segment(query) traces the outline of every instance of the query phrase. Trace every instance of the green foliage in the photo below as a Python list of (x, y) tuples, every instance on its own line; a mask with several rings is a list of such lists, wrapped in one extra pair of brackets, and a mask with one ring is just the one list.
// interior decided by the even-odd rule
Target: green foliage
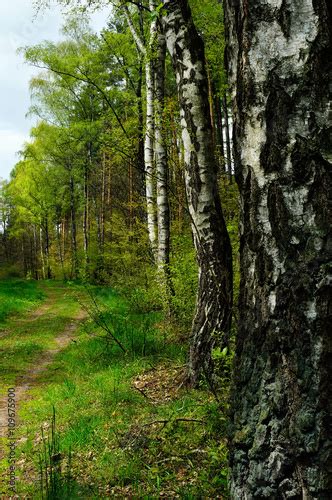
[(171, 275), (175, 293), (172, 299), (172, 307), (176, 320), (179, 325), (181, 330), (188, 332), (190, 329), (195, 306), (198, 282), (198, 268), (191, 234), (189, 232), (186, 234), (178, 234), (173, 237), (172, 244), (171, 269)]
[(211, 78), (214, 82), (215, 90), (219, 95), (223, 95), (227, 84), (227, 78), (224, 63), (225, 39), (224, 34), (223, 11), (221, 2), (217, 0), (190, 0), (190, 4), (195, 25), (203, 38), (205, 46), (205, 52), (208, 70), (211, 74)]

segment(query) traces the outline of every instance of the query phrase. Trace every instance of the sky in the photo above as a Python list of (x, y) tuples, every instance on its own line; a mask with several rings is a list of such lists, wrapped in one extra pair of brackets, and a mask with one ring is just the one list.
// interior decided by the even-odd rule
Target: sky
[[(23, 143), (29, 139), (29, 130), (36, 121), (34, 117), (26, 118), (30, 104), (29, 79), (39, 71), (25, 64), (22, 55), (17, 54), (17, 49), (23, 46), (38, 44), (44, 40), (58, 41), (61, 37), (60, 30), (64, 19), (60, 8), (55, 4), (49, 9), (35, 16), (35, 9), (33, 5), (33, 0), (0, 0), (0, 178), (8, 179), (10, 172), (19, 158), (17, 153), (22, 147)], [(91, 14), (91, 27), (98, 32), (107, 24), (107, 9)]]

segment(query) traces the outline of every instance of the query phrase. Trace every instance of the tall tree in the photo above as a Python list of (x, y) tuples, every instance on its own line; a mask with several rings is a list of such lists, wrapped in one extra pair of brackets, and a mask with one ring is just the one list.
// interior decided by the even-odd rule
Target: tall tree
[[(157, 243), (158, 239), (157, 232), (157, 219), (155, 187), (155, 118), (155, 63), (153, 55), (154, 48), (157, 38), (158, 29), (157, 24), (157, 18), (152, 19), (150, 25), (148, 41), (146, 45), (137, 31), (134, 26), (128, 7), (124, 5), (124, 12), (130, 29), (138, 49), (145, 58), (145, 75), (146, 97), (146, 110), (144, 152), (145, 174), (146, 199), (147, 207), (147, 222), (149, 238), (153, 255), (156, 261), (158, 253)], [(152, 12), (154, 8), (153, 1), (149, 0), (149, 6)]]
[(289, 498), (326, 499), (332, 496), (331, 451), (331, 435), (328, 428), (331, 421), (331, 340), (331, 282), (328, 271), (331, 260), (331, 219), (328, 202), (332, 192), (331, 177), (332, 156), (330, 118), (332, 61), (331, 4), (324, 0), (300, 0), (296, 2), (236, 1), (226, 0), (226, 7), (229, 42), (228, 56), (230, 76), (237, 89), (235, 104), (235, 151), (237, 180), (240, 188), (242, 212), (241, 239), (241, 288), (239, 302), (239, 328), (237, 337), (232, 409), (233, 430), (231, 452), (232, 498)]
[(165, 78), (166, 43), (161, 22), (158, 18), (158, 6), (150, 0), (149, 7), (152, 17), (150, 24), (148, 42), (144, 43), (134, 26), (129, 10), (125, 5), (124, 10), (129, 27), (138, 48), (145, 58), (146, 78), (146, 112), (145, 155), (146, 191), (148, 230), (150, 242), (160, 274), (168, 305), (167, 309), (170, 313), (170, 296), (172, 292), (172, 287), (169, 268), (170, 258), (170, 219), (168, 179), (168, 169), (167, 150), (165, 137), (164, 124)]
[(182, 138), (184, 146), (185, 177), (187, 197), (199, 267), (199, 286), (195, 316), (192, 328), (192, 336), (190, 346), (189, 379), (192, 384), (196, 384), (203, 369), (210, 380), (213, 370), (213, 362), (211, 354), (213, 347), (223, 344), (227, 345), (231, 325), (232, 307), (232, 255), (230, 242), (222, 212), (217, 186), (217, 168), (214, 156), (203, 43), (193, 23), (189, 6), (187, 1), (164, 0), (163, 4), (165, 11), (164, 17), (167, 46), (172, 59), (177, 81), (181, 118)]

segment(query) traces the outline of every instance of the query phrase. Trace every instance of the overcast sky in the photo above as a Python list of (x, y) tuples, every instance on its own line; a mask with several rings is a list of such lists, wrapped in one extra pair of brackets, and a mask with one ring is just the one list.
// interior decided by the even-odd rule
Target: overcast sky
[[(21, 149), (24, 142), (29, 139), (29, 131), (36, 119), (25, 117), (30, 105), (29, 84), (30, 77), (38, 70), (27, 67), (22, 56), (17, 54), (17, 49), (22, 46), (33, 45), (47, 39), (54, 41), (59, 40), (61, 36), (59, 32), (63, 23), (63, 18), (60, 8), (54, 4), (52, 8), (38, 15), (36, 19), (32, 0), (0, 0), (0, 177), (9, 179), (9, 173), (18, 160), (17, 152)], [(91, 25), (95, 31), (99, 31), (106, 25), (107, 10), (95, 13), (91, 17)]]

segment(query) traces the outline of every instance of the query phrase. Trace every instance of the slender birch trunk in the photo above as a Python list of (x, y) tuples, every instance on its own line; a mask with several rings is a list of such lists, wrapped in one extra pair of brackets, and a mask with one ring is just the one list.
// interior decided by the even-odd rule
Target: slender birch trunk
[(35, 271), (35, 279), (38, 280), (39, 278), (38, 267), (38, 255), (37, 236), (36, 227), (37, 226), (33, 225), (33, 237), (34, 247), (33, 264)]
[(143, 201), (145, 195), (145, 174), (144, 151), (144, 144), (145, 140), (144, 133), (144, 124), (143, 101), (142, 97), (143, 77), (143, 55), (139, 53), (139, 74), (136, 93), (137, 97), (138, 105), (138, 145), (137, 158), (139, 171), (138, 176), (139, 176), (138, 189), (139, 194)]
[(100, 209), (101, 225), (101, 238), (100, 249), (102, 256), (102, 260), (104, 259), (104, 255), (105, 233), (105, 208), (106, 186), (106, 156), (105, 152), (103, 152), (102, 163), (102, 176), (101, 197), (101, 205)]
[(27, 268), (25, 252), (24, 237), (24, 233), (22, 236), (21, 245), (21, 249), (23, 265), (23, 269), (24, 277), (28, 276), (27, 275)]
[(61, 267), (63, 278), (63, 280), (66, 280), (66, 275), (64, 267), (64, 257), (62, 247), (61, 235), (61, 231), (62, 223), (61, 222), (56, 224), (57, 243), (58, 245), (58, 255)]
[(227, 171), (229, 178), (230, 182), (232, 182), (232, 169), (231, 148), (230, 134), (229, 121), (229, 117), (227, 99), (225, 94), (223, 98), (223, 103), (225, 122), (226, 144), (226, 153)]
[(42, 278), (44, 281), (46, 276), (45, 273), (45, 262), (44, 258), (43, 239), (43, 235), (42, 228), (40, 225), (39, 232), (39, 240), (40, 254), (41, 262), (42, 274)]
[(170, 212), (168, 190), (168, 170), (167, 151), (165, 142), (164, 119), (164, 96), (165, 74), (166, 46), (165, 35), (159, 32), (157, 39), (157, 51), (155, 63), (155, 145), (157, 185), (157, 210), (158, 232), (158, 250), (157, 257), (158, 269), (162, 277), (163, 284), (165, 287), (165, 293), (168, 304), (168, 312), (171, 313), (170, 296), (174, 293), (171, 281), (169, 265), (170, 263)]
[(206, 68), (208, 87), (208, 95), (209, 105), (210, 115), (210, 119), (212, 134), (212, 140), (214, 151), (215, 151), (216, 142), (215, 121), (214, 115), (213, 100), (213, 91), (211, 77), (209, 68), (206, 59), (205, 62)]
[(154, 161), (154, 129), (155, 125), (154, 120), (154, 78), (153, 61), (149, 59), (146, 63), (146, 128), (144, 150), (145, 172), (146, 192), (147, 214), (147, 222), (149, 238), (152, 251), (156, 261), (157, 243), (157, 219), (155, 197), (155, 184)]
[[(145, 56), (146, 103), (146, 126), (144, 146), (145, 182), (147, 213), (147, 225), (150, 244), (155, 261), (157, 261), (157, 221), (155, 183), (154, 154), (154, 131), (155, 127), (154, 112), (154, 84), (154, 61), (151, 56), (152, 54), (157, 32), (157, 20), (155, 19), (151, 22), (148, 46), (146, 47), (136, 31), (128, 10), (125, 6), (124, 11), (128, 25), (136, 44), (141, 53)], [(149, 1), (150, 9), (153, 10), (153, 2)]]
[(92, 171), (92, 147), (91, 143), (88, 143), (87, 150), (87, 159), (84, 168), (84, 202), (83, 225), (83, 244), (85, 264), (85, 271), (88, 272), (89, 258), (89, 172)]
[(52, 273), (50, 265), (50, 243), (49, 230), (48, 215), (46, 215), (45, 218), (44, 222), (45, 232), (45, 248), (46, 268), (47, 272), (46, 270), (47, 279), (51, 279), (52, 275)]
[(272, 499), (332, 499), (331, 448), (331, 278), (329, 271), (332, 259), (330, 200), (332, 192), (331, 100), (332, 67), (331, 4), (323, 0), (300, 0), (295, 2), (237, 1), (227, 0), (226, 7), (229, 47), (230, 77), (237, 87), (235, 106), (235, 151), (237, 179), (240, 190), (242, 211), (241, 238), (241, 283), (232, 408), (232, 431), (230, 461), (232, 473), (231, 490), (233, 499), (267, 498)]
[(222, 118), (221, 105), (220, 98), (217, 94), (214, 99), (214, 103), (216, 116), (217, 128), (217, 133), (218, 141), (217, 148), (218, 148), (221, 159), (221, 168), (225, 169), (225, 154), (224, 150), (223, 131), (223, 122)]
[(74, 189), (74, 180), (72, 174), (70, 176), (70, 204), (71, 226), (71, 244), (72, 256), (71, 254), (72, 260), (72, 273), (75, 278), (79, 277), (78, 276), (78, 266), (77, 245), (77, 241), (76, 218), (75, 196)]
[(201, 371), (211, 380), (214, 366), (211, 354), (213, 347), (227, 345), (230, 332), (232, 312), (232, 255), (230, 242), (222, 212), (218, 191), (209, 107), (206, 70), (204, 64), (204, 50), (203, 43), (194, 26), (187, 1), (164, 0), (167, 47), (171, 55), (176, 76), (181, 113), (182, 138), (184, 146), (185, 174), (186, 190), (199, 268), (199, 288), (190, 344), (189, 379), (192, 384), (197, 384)]

